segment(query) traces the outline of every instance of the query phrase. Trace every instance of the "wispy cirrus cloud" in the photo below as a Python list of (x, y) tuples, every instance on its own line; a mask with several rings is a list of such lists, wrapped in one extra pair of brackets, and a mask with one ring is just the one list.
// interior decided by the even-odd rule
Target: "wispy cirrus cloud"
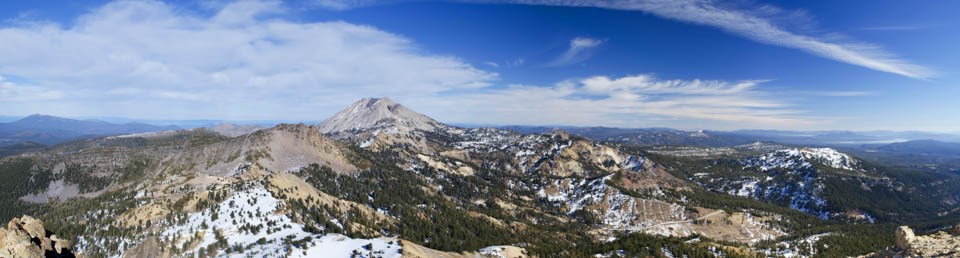
[(355, 8), (368, 6), (378, 4), (390, 3), (395, 2), (408, 1), (410, 0), (314, 0), (314, 3), (320, 7), (335, 10), (346, 10)]
[(790, 15), (776, 7), (768, 5), (756, 7), (744, 7), (724, 6), (715, 1), (703, 0), (507, 0), (506, 2), (522, 4), (603, 8), (607, 9), (630, 10), (646, 12), (665, 18), (696, 24), (710, 26), (763, 43), (797, 49), (826, 58), (879, 71), (896, 74), (913, 78), (924, 79), (933, 77), (935, 73), (932, 69), (901, 59), (873, 44), (861, 43), (840, 42), (828, 39), (832, 37), (819, 37), (792, 31), (776, 22)]
[(501, 62), (487, 61), (482, 63), (486, 65), (493, 68), (513, 68), (518, 67), (524, 65), (525, 61), (525, 59), (521, 58), (517, 58), (515, 59)]
[[(900, 58), (877, 45), (868, 43), (839, 41), (833, 34), (820, 36), (789, 29), (787, 25), (780, 22), (797, 17), (797, 12), (788, 12), (771, 5), (752, 6), (723, 4), (717, 1), (705, 0), (461, 0), (453, 2), (494, 3), (580, 7), (586, 7), (646, 12), (664, 18), (695, 24), (714, 27), (758, 42), (801, 50), (822, 57), (874, 70), (920, 79), (927, 79), (936, 76), (936, 72), (932, 69)], [(350, 5), (355, 0), (322, 0), (322, 2), (332, 2), (346, 9), (368, 5), (374, 1), (365, 1), (363, 5)], [(911, 29), (903, 26), (873, 28), (882, 30), (903, 29)], [(809, 23), (794, 27), (812, 27)]]
[(865, 91), (803, 91), (799, 93), (815, 96), (834, 97), (858, 97), (869, 96), (874, 94), (873, 92)]
[(860, 29), (862, 30), (879, 31), (901, 31), (918, 30), (923, 28), (921, 26), (903, 25), (900, 25), (896, 26), (878, 26), (864, 27)]
[(578, 63), (588, 60), (592, 55), (592, 50), (604, 43), (605, 40), (582, 37), (577, 37), (570, 40), (567, 50), (562, 54), (546, 65), (546, 66), (551, 67), (564, 66)]
[[(416, 107), (445, 121), (499, 124), (518, 124), (643, 127), (664, 126), (687, 128), (800, 128), (817, 124), (822, 118), (806, 116), (804, 111), (795, 109), (789, 102), (759, 88), (766, 80), (727, 81), (690, 79), (659, 79), (654, 76), (641, 74), (621, 77), (596, 76), (577, 80), (565, 80), (552, 85), (514, 85), (504, 88), (481, 89), (472, 93), (458, 95), (453, 99), (434, 99), (419, 101)], [(438, 112), (452, 104), (461, 108)]]
[(511, 1), (502, 1), (523, 4), (604, 8), (608, 9), (642, 11), (666, 18), (686, 22), (714, 27), (763, 43), (797, 49), (826, 58), (879, 71), (896, 74), (913, 78), (924, 79), (933, 77), (935, 73), (932, 69), (901, 59), (873, 44), (842, 42), (832, 40), (825, 36), (821, 37), (794, 32), (775, 22), (791, 15), (776, 7), (768, 5), (750, 8), (719, 5), (716, 1), (702, 0), (521, 0)]

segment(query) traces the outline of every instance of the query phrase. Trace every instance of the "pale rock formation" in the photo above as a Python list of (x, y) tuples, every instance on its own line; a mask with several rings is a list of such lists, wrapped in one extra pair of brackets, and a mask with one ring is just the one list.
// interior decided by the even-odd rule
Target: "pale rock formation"
[(242, 125), (227, 123), (222, 123), (215, 126), (207, 128), (213, 131), (229, 137), (235, 137), (245, 135), (260, 130), (267, 128), (262, 126), (256, 125)]
[(21, 218), (15, 218), (10, 221), (6, 228), (0, 228), (0, 257), (73, 257), (73, 255), (69, 250), (70, 242), (59, 238), (55, 235), (48, 236), (47, 232), (43, 225), (42, 221), (25, 215)]
[(902, 250), (902, 255), (908, 257), (956, 257), (960, 256), (960, 236), (954, 235), (944, 231), (940, 231), (931, 235), (918, 236), (914, 234), (913, 230), (906, 226), (900, 226), (896, 232), (896, 244), (898, 248)]
[(904, 250), (909, 250), (911, 242), (915, 241), (916, 237), (912, 229), (907, 226), (900, 226), (895, 233), (896, 244), (897, 248)]

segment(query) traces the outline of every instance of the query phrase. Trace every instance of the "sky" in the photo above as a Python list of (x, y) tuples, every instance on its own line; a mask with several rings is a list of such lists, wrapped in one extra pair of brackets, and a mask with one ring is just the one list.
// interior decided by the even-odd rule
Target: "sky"
[(363, 97), (386, 97), (443, 122), (459, 124), (607, 126), (616, 127), (668, 127), (680, 129), (901, 130), (960, 132), (960, 50), (959, 1), (787, 1), (631, 0), (619, 1), (547, 0), (386, 1), (354, 0), (272, 1), (268, 0), (179, 2), (139, 1), (15, 1), (0, 3), (0, 116), (20, 116), (37, 113), (71, 117), (122, 117), (146, 119), (196, 119), (320, 121)]

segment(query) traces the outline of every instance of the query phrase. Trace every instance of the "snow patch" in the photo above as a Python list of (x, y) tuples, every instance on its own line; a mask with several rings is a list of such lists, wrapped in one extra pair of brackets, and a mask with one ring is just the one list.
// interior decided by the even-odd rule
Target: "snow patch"
[[(228, 247), (243, 246), (246, 252), (235, 252), (227, 253), (224, 249), (217, 252), (216, 257), (350, 257), (356, 253), (366, 257), (400, 257), (400, 246), (398, 240), (392, 238), (354, 239), (338, 234), (328, 234), (322, 235), (310, 233), (303, 230), (303, 225), (294, 222), (282, 212), (285, 203), (275, 198), (261, 185), (255, 185), (237, 192), (213, 208), (190, 214), (182, 224), (170, 227), (159, 235), (164, 239), (176, 241), (177, 247), (186, 243), (193, 243), (189, 249), (183, 250), (188, 254), (198, 252), (200, 248), (208, 248), (217, 242), (216, 234), (221, 234)], [(287, 241), (302, 241), (303, 245), (289, 245)]]

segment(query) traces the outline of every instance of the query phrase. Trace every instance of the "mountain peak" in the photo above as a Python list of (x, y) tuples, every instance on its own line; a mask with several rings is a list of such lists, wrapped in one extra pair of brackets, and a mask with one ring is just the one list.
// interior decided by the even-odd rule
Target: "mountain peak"
[(57, 121), (74, 120), (72, 119), (66, 118), (49, 115), (41, 114), (32, 114), (20, 119), (19, 121)]
[(364, 101), (371, 105), (376, 104), (374, 103), (393, 104), (398, 104), (391, 99), (387, 97), (382, 97), (378, 98), (368, 97), (369, 98), (364, 98), (359, 101)]
[(356, 130), (374, 129), (394, 127), (402, 131), (419, 130), (430, 131), (445, 126), (445, 125), (425, 115), (416, 112), (401, 105), (386, 97), (379, 98), (364, 98), (358, 101), (329, 118), (319, 124), (320, 131), (324, 133), (329, 133)]
[(58, 127), (56, 128), (64, 127), (68, 127), (71, 125), (78, 123), (82, 123), (84, 121), (79, 120), (55, 116), (50, 115), (38, 114), (33, 114), (7, 124), (19, 128), (35, 128)]

